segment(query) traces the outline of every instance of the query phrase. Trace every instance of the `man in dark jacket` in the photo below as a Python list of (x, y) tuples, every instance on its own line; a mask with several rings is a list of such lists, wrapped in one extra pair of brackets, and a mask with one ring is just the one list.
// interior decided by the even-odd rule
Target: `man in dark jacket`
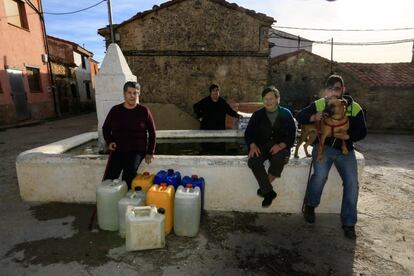
[(148, 165), (153, 160), (154, 156), (156, 141), (156, 133), (155, 126), (152, 115), (149, 109), (139, 104), (140, 87), (138, 83), (129, 81), (125, 83), (123, 88), (124, 102), (120, 104), (113, 106), (109, 112), (102, 127), (104, 138), (110, 151), (112, 151), (112, 156), (109, 161), (106, 179), (115, 179), (119, 177), (122, 170), (122, 179), (126, 181), (129, 189), (139, 166), (144, 159)]
[(230, 106), (224, 99), (219, 96), (219, 88), (216, 84), (212, 84), (209, 89), (210, 95), (204, 98), (195, 104), (194, 103), (193, 109), (201, 123), (199, 128), (202, 130), (225, 130), (225, 119), (227, 114), (235, 118), (242, 118), (237, 112), (233, 110)]
[[(275, 87), (271, 86), (263, 90), (262, 95), (264, 106), (265, 107), (253, 113), (245, 132), (245, 140), (249, 150), (248, 157), (248, 166), (252, 171), (260, 187), (257, 192), (258, 195), (265, 198), (262, 202), (262, 207), (266, 207), (270, 206), (273, 200), (277, 195), (271, 184), (276, 178), (281, 176), (282, 171), (290, 156), (290, 149), (294, 143), (296, 131), (296, 126), (292, 115), (289, 110), (283, 107), (279, 106), (280, 98), (280, 93)], [(267, 173), (263, 164), (267, 160), (269, 160), (270, 166)]]
[[(326, 102), (330, 99), (335, 98), (344, 98), (347, 102), (347, 114), (349, 121), (349, 129), (347, 134), (335, 134), (331, 137), (326, 138), (324, 145), (323, 157), (321, 161), (316, 161), (319, 141), (316, 141), (312, 151), (313, 165), (314, 172), (308, 184), (306, 195), (306, 203), (304, 215), (305, 220), (310, 223), (314, 223), (315, 219), (314, 208), (319, 205), (322, 192), (330, 170), (334, 163), (343, 181), (343, 195), (341, 211), (341, 221), (345, 237), (352, 239), (356, 239), (355, 226), (357, 219), (358, 179), (357, 170), (357, 163), (353, 146), (353, 143), (362, 139), (366, 136), (367, 130), (363, 111), (359, 104), (357, 103), (349, 96), (344, 95), (345, 89), (344, 82), (341, 76), (337, 75), (331, 75), (327, 80), (325, 86), (325, 91), (326, 97), (315, 101), (305, 108), (297, 115), (297, 119), (300, 124), (308, 124), (322, 120), (325, 115)], [(347, 155), (343, 154), (341, 149), (342, 141), (340, 140), (345, 140), (347, 148), (349, 152)]]

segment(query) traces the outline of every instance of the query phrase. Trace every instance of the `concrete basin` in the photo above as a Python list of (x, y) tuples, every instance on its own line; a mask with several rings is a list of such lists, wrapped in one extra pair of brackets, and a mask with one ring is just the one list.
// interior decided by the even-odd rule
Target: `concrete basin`
[[(270, 208), (261, 208), (261, 199), (255, 194), (258, 186), (254, 177), (247, 165), (247, 156), (194, 156), (160, 155), (149, 165), (142, 163), (138, 172), (148, 171), (154, 173), (162, 169), (172, 168), (181, 172), (182, 176), (195, 174), (204, 177), (206, 182), (205, 209), (212, 210), (251, 212), (272, 212), (299, 213), (305, 192), (311, 158), (306, 158), (301, 148), (298, 160), (292, 157), (286, 166), (281, 178), (274, 181), (273, 185), (279, 195)], [(17, 157), (16, 166), (20, 192), (23, 201), (50, 202), (96, 202), (96, 186), (100, 183), (108, 156), (96, 154), (73, 155), (66, 153), (68, 150), (98, 138), (97, 131), (79, 135), (47, 145), (23, 152)], [(334, 166), (326, 184), (318, 212), (331, 213), (339, 213), (342, 196), (342, 182)], [(157, 139), (179, 139), (242, 137), (244, 132), (234, 130), (218, 131), (178, 130), (174, 131), (157, 131)], [(359, 176), (364, 166), (364, 156), (357, 152)]]

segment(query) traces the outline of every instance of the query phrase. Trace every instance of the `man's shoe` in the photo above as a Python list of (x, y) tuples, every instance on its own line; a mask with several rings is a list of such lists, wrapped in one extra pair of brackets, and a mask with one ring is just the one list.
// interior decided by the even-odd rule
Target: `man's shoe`
[(260, 187), (257, 191), (257, 195), (261, 197), (264, 197), (261, 192), (261, 191)]
[(274, 198), (275, 199), (277, 197), (277, 193), (275, 191), (272, 191), (268, 192), (268, 193), (264, 195), (264, 200), (262, 202), (262, 207), (269, 207), (271, 204)]
[(356, 239), (355, 227), (354, 226), (350, 226), (344, 225), (342, 226), (344, 233), (344, 235), (347, 239), (354, 240)]
[(314, 223), (315, 221), (315, 210), (314, 212), (315, 207), (313, 207), (306, 205), (305, 207), (304, 216), (305, 220), (309, 223)]

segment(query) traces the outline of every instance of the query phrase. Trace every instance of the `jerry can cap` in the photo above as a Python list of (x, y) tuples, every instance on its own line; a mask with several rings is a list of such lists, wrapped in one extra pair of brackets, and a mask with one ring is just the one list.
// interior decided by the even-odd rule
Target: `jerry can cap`
[(163, 208), (158, 208), (157, 212), (160, 214), (165, 214), (165, 209)]
[(196, 174), (194, 174), (190, 176), (192, 177), (190, 178), (194, 179), (198, 179), (198, 175)]
[(137, 191), (141, 191), (142, 189), (142, 187), (141, 186), (138, 186), (134, 187), (134, 190)]
[(150, 174), (150, 173), (146, 171), (144, 172), (143, 173), (144, 176), (149, 176)]
[(193, 188), (193, 187), (192, 183), (187, 183), (185, 187), (186, 188)]

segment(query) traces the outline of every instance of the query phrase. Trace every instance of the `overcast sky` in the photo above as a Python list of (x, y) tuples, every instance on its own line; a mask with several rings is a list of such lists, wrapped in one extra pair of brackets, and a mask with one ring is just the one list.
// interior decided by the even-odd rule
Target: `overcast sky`
[[(286, 29), (281, 30), (315, 41), (325, 41), (333, 38), (335, 42), (358, 42), (385, 41), (407, 39), (414, 39), (414, 0), (339, 0), (335, 1), (317, 0), (234, 0), (229, 2), (236, 3), (242, 7), (260, 12), (272, 17), (276, 20), (275, 26), (287, 26), (313, 28), (356, 29), (413, 28), (409, 30), (400, 31), (350, 32), (313, 31)], [(97, 29), (108, 25), (107, 3), (103, 2), (97, 6), (85, 11), (70, 15), (46, 15), (46, 26), (48, 34), (75, 42), (93, 52), (96, 60), (101, 62), (105, 51), (103, 37), (97, 35)], [(334, 60), (344, 62), (407, 62), (411, 61), (413, 42), (382, 46), (334, 46)], [(156, 0), (112, 0), (113, 16), (113, 23), (119, 23), (140, 12), (150, 9), (154, 6), (168, 1)], [(70, 1), (54, 0), (42, 0), (44, 11), (56, 13), (76, 11), (100, 2), (100, 0), (74, 0)], [(314, 45), (313, 52), (330, 59), (330, 46)]]

